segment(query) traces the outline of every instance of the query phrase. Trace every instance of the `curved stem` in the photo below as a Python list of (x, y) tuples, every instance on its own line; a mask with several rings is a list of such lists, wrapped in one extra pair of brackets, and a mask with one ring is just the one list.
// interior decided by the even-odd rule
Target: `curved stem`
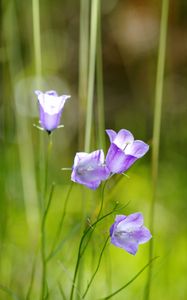
[[(101, 205), (97, 219), (92, 225), (93, 226), (88, 227), (84, 232), (80, 241), (79, 246), (77, 258), (74, 274), (72, 284), (71, 292), (70, 296), (70, 300), (72, 300), (73, 299), (74, 289), (76, 281), (78, 271), (80, 263), (80, 261), (87, 247), (88, 243), (88, 241), (82, 250), (82, 247), (83, 243), (86, 237), (92, 228), (92, 234), (95, 229), (97, 224), (98, 223), (106, 217), (110, 215), (115, 211), (118, 204), (116, 204), (116, 205), (112, 211), (108, 213), (101, 217), (100, 217), (103, 205), (103, 200), (102, 198)], [(106, 183), (103, 187), (103, 190), (106, 185)], [(104, 195), (104, 193), (101, 194)], [(90, 238), (89, 239), (90, 241)]]
[(154, 260), (158, 258), (159, 257), (155, 257), (151, 259), (137, 274), (128, 282), (123, 286), (111, 294), (105, 297), (100, 299), (101, 300), (106, 300), (111, 298), (120, 292), (128, 286), (133, 282), (135, 281), (135, 279), (139, 277), (144, 270), (152, 264)]
[(73, 186), (73, 182), (72, 181), (68, 190), (68, 192), (66, 196), (63, 209), (61, 218), (58, 226), (54, 240), (52, 246), (50, 253), (47, 258), (46, 260), (49, 261), (53, 256), (54, 252), (56, 252), (55, 249), (57, 243), (59, 238), (64, 221), (64, 220), (66, 213), (67, 206), (70, 194), (72, 190)]
[(106, 247), (108, 241), (110, 237), (111, 236), (108, 236), (105, 242), (99, 257), (99, 259), (96, 269), (93, 274), (90, 280), (84, 293), (82, 297), (83, 299), (85, 298), (92, 283), (95, 277), (100, 266), (101, 261), (102, 257), (103, 254)]
[[(99, 212), (97, 216), (97, 219), (98, 221), (102, 212), (104, 201), (104, 193), (107, 182), (108, 181), (105, 181), (102, 187), (101, 196), (101, 202)], [(92, 232), (91, 232), (86, 244), (85, 245), (81, 253), (81, 257), (83, 255), (88, 245), (92, 235), (95, 229), (95, 227), (97, 223), (94, 225), (93, 223), (92, 228), (93, 229)]]

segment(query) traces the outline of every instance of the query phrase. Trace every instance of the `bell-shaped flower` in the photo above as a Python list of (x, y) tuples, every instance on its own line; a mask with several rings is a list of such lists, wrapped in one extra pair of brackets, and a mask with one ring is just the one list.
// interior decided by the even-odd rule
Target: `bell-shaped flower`
[(39, 106), (40, 118), (40, 122), (43, 129), (50, 133), (59, 126), (62, 112), (66, 101), (66, 100), (71, 97), (69, 95), (65, 95), (59, 96), (58, 95), (55, 91), (48, 91), (44, 93), (38, 90), (34, 92), (38, 97)]
[(74, 164), (72, 169), (71, 180), (80, 184), (82, 184), (91, 189), (95, 190), (100, 184), (102, 180), (106, 180), (109, 176), (110, 172), (106, 166), (104, 160), (104, 155), (103, 150), (96, 150), (95, 152), (89, 153), (82, 152), (76, 153), (74, 160)]
[(106, 158), (106, 164), (109, 169), (111, 173), (122, 173), (129, 169), (134, 162), (138, 159), (142, 157), (148, 151), (149, 147), (149, 145), (140, 140), (134, 140), (134, 138), (131, 132), (127, 130), (123, 129), (122, 129), (117, 133), (113, 130), (106, 130), (107, 133), (110, 139), (111, 144), (108, 151)]
[(129, 253), (135, 255), (138, 249), (138, 245), (141, 244), (145, 243), (150, 240), (152, 236), (150, 232), (144, 225), (143, 215), (140, 213), (134, 213), (128, 216), (122, 215), (117, 215), (114, 224), (111, 226), (110, 231), (111, 243), (118, 247), (122, 248)]

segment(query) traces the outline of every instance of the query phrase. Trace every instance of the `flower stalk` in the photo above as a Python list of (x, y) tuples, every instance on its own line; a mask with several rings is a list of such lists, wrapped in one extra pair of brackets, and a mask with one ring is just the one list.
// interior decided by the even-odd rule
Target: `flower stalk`
[(54, 190), (55, 184), (53, 183), (51, 187), (51, 191), (50, 192), (48, 201), (47, 205), (43, 214), (41, 225), (41, 250), (42, 268), (42, 279), (41, 296), (41, 300), (45, 299), (46, 276), (47, 270), (46, 252), (46, 238), (45, 229), (46, 221), (49, 210), (51, 203), (52, 198)]
[[(96, 221), (90, 226), (85, 230), (81, 238), (79, 245), (78, 253), (77, 258), (74, 274), (72, 284), (71, 292), (70, 296), (70, 300), (74, 299), (73, 298), (75, 285), (76, 284), (76, 280), (80, 264), (81, 259), (87, 247), (91, 237), (96, 227), (97, 223), (98, 223), (105, 218), (110, 215), (114, 212), (117, 206), (117, 204), (112, 211), (108, 213), (103, 216), (101, 216), (102, 208), (103, 208), (104, 196), (104, 191), (106, 186), (106, 182), (105, 182), (102, 189), (102, 196), (101, 203), (98, 215)], [(84, 244), (83, 246), (85, 239), (89, 233), (90, 233), (90, 237), (89, 235), (88, 240), (85, 245)], [(91, 230), (92, 230), (91, 234), (90, 232)]]

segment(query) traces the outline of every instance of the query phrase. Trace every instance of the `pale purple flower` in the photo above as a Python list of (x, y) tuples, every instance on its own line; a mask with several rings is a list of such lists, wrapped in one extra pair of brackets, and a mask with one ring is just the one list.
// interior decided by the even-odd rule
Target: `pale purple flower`
[(150, 240), (152, 236), (150, 232), (143, 224), (144, 223), (143, 216), (141, 213), (134, 213), (132, 214), (127, 216), (123, 215), (117, 215), (114, 224), (111, 226), (110, 231), (111, 243), (118, 247), (122, 248), (128, 252), (129, 253), (135, 255), (138, 249), (138, 245), (141, 244), (145, 243)]
[(107, 133), (110, 139), (111, 144), (108, 151), (106, 158), (106, 164), (109, 169), (111, 173), (122, 173), (129, 169), (132, 164), (138, 159), (142, 157), (148, 151), (149, 147), (149, 145), (140, 140), (134, 140), (134, 138), (130, 131), (123, 129), (122, 129), (117, 133), (113, 130), (106, 130)]
[(65, 102), (70, 97), (69, 95), (65, 95), (59, 96), (58, 95), (55, 91), (48, 91), (44, 93), (38, 90), (34, 92), (38, 97), (39, 107), (40, 117), (40, 121), (42, 128), (46, 130), (49, 133), (58, 127), (60, 123), (61, 116)]
[(84, 185), (91, 189), (95, 190), (100, 184), (102, 180), (106, 180), (109, 177), (110, 173), (104, 162), (104, 155), (103, 150), (98, 150), (91, 153), (80, 152), (75, 154), (73, 169), (71, 176), (71, 180), (73, 181)]

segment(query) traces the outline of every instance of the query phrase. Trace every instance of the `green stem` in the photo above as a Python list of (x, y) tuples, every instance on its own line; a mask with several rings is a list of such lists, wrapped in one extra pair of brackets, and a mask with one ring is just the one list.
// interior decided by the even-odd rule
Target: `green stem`
[(97, 37), (97, 33), (98, 13), (98, 6), (99, 0), (92, 0), (91, 7), (91, 19), (90, 40), (90, 47), (89, 62), (89, 66), (88, 87), (88, 100), (87, 107), (86, 122), (85, 143), (85, 152), (89, 152), (90, 151), (91, 137), (92, 121), (93, 113), (93, 105), (94, 91), (95, 71), (96, 51)]
[[(72, 284), (71, 292), (70, 296), (70, 300), (74, 299), (73, 298), (74, 291), (76, 280), (77, 275), (80, 263), (80, 261), (83, 255), (88, 244), (87, 242), (83, 249), (82, 248), (83, 243), (86, 237), (92, 228), (92, 230), (94, 230), (96, 226), (97, 222), (98, 223), (105, 218), (110, 215), (115, 211), (118, 204), (116, 204), (116, 205), (112, 211), (97, 219), (92, 225), (93, 226), (88, 227), (84, 232), (81, 238), (79, 245), (78, 253), (77, 258), (74, 274)], [(101, 205), (102, 207), (102, 204)], [(101, 209), (100, 210), (101, 212)]]
[(84, 140), (83, 128), (85, 127), (86, 106), (86, 102), (88, 91), (88, 69), (89, 47), (89, 19), (90, 5), (90, 1), (86, 0), (80, 0), (80, 35), (79, 40), (80, 38), (79, 55), (79, 88), (78, 86), (79, 92), (78, 90), (79, 96), (79, 148), (80, 150), (83, 146)]
[(37, 254), (36, 252), (35, 255), (33, 262), (31, 273), (31, 277), (30, 282), (27, 293), (25, 299), (28, 300), (30, 299), (30, 297), (33, 285), (35, 272), (36, 268)]
[[(167, 35), (168, 20), (169, 4), (169, 0), (163, 0), (162, 3), (161, 24), (160, 27), (160, 35), (158, 55), (157, 68), (156, 84), (155, 93), (155, 106), (154, 115), (153, 134), (153, 138), (152, 161), (152, 182), (153, 186), (152, 193), (152, 199), (150, 213), (150, 229), (154, 237), (154, 222), (155, 206), (157, 191), (158, 172), (159, 158), (160, 133), (161, 123), (162, 102), (163, 94), (164, 75), (165, 63), (166, 45)], [(145, 300), (148, 300), (150, 296), (151, 283), (152, 277), (152, 263), (149, 267), (148, 277), (146, 289), (145, 294)], [(150, 244), (149, 253), (149, 257), (151, 261), (153, 254), (153, 243), (154, 239), (151, 239)]]
[[(97, 216), (97, 220), (99, 220), (100, 217), (102, 212), (104, 201), (104, 192), (106, 187), (107, 181), (105, 181), (102, 187), (101, 194), (101, 202), (99, 212)], [(83, 255), (88, 245), (93, 233), (95, 229), (95, 225), (94, 228), (92, 224), (92, 230), (88, 239), (81, 253), (81, 257)]]
[(63, 289), (59, 281), (58, 284), (58, 285), (62, 299), (65, 300), (66, 300), (66, 297)]
[[(48, 135), (48, 142), (47, 151), (46, 158), (45, 173), (45, 178), (44, 193), (44, 199), (46, 199), (47, 191), (48, 184), (48, 180), (49, 172), (48, 173), (49, 165), (49, 161), (51, 153), (52, 145), (52, 134)], [(45, 208), (45, 204), (44, 202), (44, 206)]]
[(16, 300), (20, 300), (20, 297), (19, 297), (10, 289), (5, 286), (4, 286), (0, 284), (0, 290), (4, 291), (4, 292), (10, 296), (11, 296), (12, 299)]
[(55, 248), (57, 243), (63, 226), (64, 220), (66, 214), (67, 206), (71, 191), (72, 191), (73, 186), (73, 182), (72, 181), (69, 187), (68, 192), (66, 196), (63, 209), (61, 218), (57, 229), (55, 237), (53, 243), (50, 253), (47, 259), (48, 262), (53, 256), (56, 251)]
[(97, 44), (96, 63), (96, 70), (97, 88), (98, 108), (98, 132), (99, 148), (102, 148), (105, 152), (106, 147), (105, 138), (105, 123), (104, 104), (104, 99), (103, 80), (103, 70), (102, 51), (102, 43), (101, 30), (102, 32), (101, 23), (101, 12), (100, 3), (99, 1), (98, 14), (98, 29)]
[(33, 20), (33, 32), (34, 48), (35, 66), (37, 76), (41, 76), (42, 70), (41, 50), (41, 44), (40, 25), (40, 13), (39, 4), (39, 0), (32, 0), (32, 4)]
[(135, 279), (139, 277), (144, 270), (152, 264), (154, 260), (158, 258), (159, 257), (155, 257), (153, 258), (138, 272), (130, 281), (120, 288), (111, 294), (105, 297), (100, 299), (101, 300), (106, 300), (111, 298), (120, 292), (128, 286), (133, 282), (135, 281)]
[(46, 262), (46, 257), (45, 253), (46, 247), (46, 243), (45, 228), (46, 220), (49, 210), (51, 203), (52, 198), (54, 190), (55, 184), (53, 183), (51, 187), (51, 189), (47, 205), (43, 215), (41, 226), (41, 249), (42, 267), (42, 283), (41, 296), (41, 300), (45, 299), (45, 294), (46, 276), (47, 265)]
[(82, 297), (83, 299), (85, 298), (92, 283), (99, 269), (102, 257), (103, 254), (106, 247), (108, 241), (110, 237), (111, 236), (108, 236), (101, 251), (98, 262), (96, 269), (93, 274), (90, 280), (84, 293)]

